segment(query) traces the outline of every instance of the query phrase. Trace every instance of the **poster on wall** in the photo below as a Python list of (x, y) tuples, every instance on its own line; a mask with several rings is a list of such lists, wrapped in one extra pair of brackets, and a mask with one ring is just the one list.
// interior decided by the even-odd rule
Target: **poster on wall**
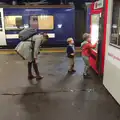
[(108, 55), (107, 59), (108, 61), (120, 69), (120, 50), (119, 49), (112, 46), (109, 46), (108, 49), (108, 53), (107, 57)]

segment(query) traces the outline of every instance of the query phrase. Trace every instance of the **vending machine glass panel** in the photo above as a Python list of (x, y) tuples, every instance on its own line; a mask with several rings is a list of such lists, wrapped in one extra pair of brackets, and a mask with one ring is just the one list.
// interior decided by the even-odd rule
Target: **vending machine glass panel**
[[(99, 24), (100, 18), (100, 14), (95, 14), (91, 16), (91, 43), (94, 44), (98, 41), (99, 33)], [(97, 50), (97, 45), (96, 48), (95, 50)]]

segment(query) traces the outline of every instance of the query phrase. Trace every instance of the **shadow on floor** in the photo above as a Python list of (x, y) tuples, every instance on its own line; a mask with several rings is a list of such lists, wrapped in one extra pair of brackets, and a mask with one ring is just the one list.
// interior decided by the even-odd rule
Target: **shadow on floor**
[[(41, 84), (40, 82), (34, 85), (32, 83), (31, 86), (27, 87), (24, 92), (20, 99), (20, 103), (23, 107), (27, 117), (26, 116), (26, 120), (29, 120), (40, 119), (41, 114), (40, 113), (44, 114), (44, 115), (46, 114), (42, 112), (42, 111), (44, 107), (42, 105), (43, 102), (48, 102), (49, 104), (49, 100), (48, 93), (44, 92), (42, 89), (40, 84)], [(37, 114), (38, 113), (40, 114)]]

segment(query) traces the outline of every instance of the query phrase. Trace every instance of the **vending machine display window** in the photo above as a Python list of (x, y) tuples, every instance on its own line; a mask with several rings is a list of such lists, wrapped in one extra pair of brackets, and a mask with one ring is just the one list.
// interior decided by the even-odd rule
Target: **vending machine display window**
[[(99, 35), (99, 24), (100, 18), (100, 14), (95, 14), (91, 16), (91, 43), (94, 44), (98, 41)], [(97, 45), (96, 48), (95, 50), (97, 50)]]

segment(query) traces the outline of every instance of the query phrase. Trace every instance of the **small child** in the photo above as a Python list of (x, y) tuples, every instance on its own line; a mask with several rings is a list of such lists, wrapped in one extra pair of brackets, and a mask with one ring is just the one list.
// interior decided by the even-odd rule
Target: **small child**
[(90, 66), (89, 63), (89, 58), (91, 54), (91, 49), (96, 47), (96, 44), (92, 45), (91, 43), (91, 39), (90, 34), (86, 33), (83, 35), (83, 40), (84, 40), (81, 44), (82, 53), (82, 57), (85, 64), (83, 76), (85, 77), (89, 77), (88, 70)]
[(69, 68), (68, 72), (71, 73), (72, 72), (76, 72), (76, 70), (74, 70), (74, 61), (75, 51), (74, 42), (73, 38), (68, 38), (67, 41), (68, 44), (67, 49), (67, 56), (69, 59)]

